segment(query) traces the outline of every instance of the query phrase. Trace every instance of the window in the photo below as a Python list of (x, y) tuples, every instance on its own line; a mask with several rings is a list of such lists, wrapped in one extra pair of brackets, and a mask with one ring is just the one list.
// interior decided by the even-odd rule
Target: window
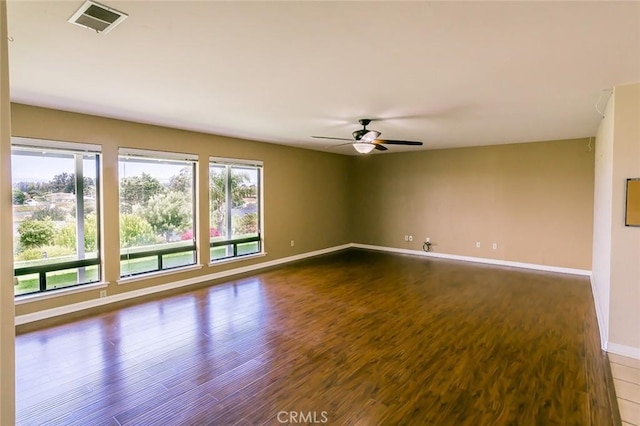
[(100, 189), (99, 182), (100, 146), (18, 138), (12, 138), (12, 203), (13, 217), (15, 296), (48, 291), (100, 281)]
[(257, 162), (211, 158), (209, 166), (210, 220), (210, 259), (214, 261), (251, 254), (260, 253), (262, 249), (261, 230), (261, 184), (262, 164)]
[(196, 157), (192, 155), (129, 149), (120, 149), (119, 166), (120, 218), (121, 277), (129, 276), (181, 267), (196, 263), (195, 200)]

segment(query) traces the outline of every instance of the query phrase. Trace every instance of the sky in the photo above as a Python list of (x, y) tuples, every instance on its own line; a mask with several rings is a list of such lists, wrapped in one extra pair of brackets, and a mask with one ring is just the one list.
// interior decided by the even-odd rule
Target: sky
[[(24, 182), (35, 182), (39, 181), (46, 182), (50, 181), (54, 176), (65, 172), (70, 174), (75, 173), (75, 165), (74, 160), (71, 155), (49, 155), (45, 154), (35, 155), (21, 155), (13, 153), (12, 158), (12, 179), (13, 183)], [(157, 163), (127, 161), (119, 163), (119, 172), (120, 176), (133, 176), (140, 175), (144, 172), (148, 173), (156, 177), (163, 182), (168, 182), (171, 176), (178, 174), (184, 164), (161, 164), (159, 168)], [(95, 164), (93, 159), (83, 160), (83, 174), (87, 177), (95, 178)]]
[[(47, 153), (32, 151), (25, 151), (25, 155), (14, 152), (12, 156), (12, 169), (13, 183), (24, 182), (49, 182), (54, 176), (65, 172), (71, 174), (75, 173), (75, 163), (71, 154)], [(147, 173), (155, 177), (164, 183), (168, 183), (171, 177), (179, 174), (180, 170), (189, 163), (157, 160), (141, 160), (137, 158), (119, 162), (119, 176), (126, 177), (139, 176), (143, 173)], [(83, 161), (83, 176), (95, 179), (96, 175), (93, 157)], [(248, 172), (251, 184), (255, 182), (257, 176), (255, 172)]]
[[(46, 182), (50, 181), (54, 176), (64, 172), (69, 173), (75, 173), (75, 163), (72, 157), (64, 158), (50, 156), (18, 155), (13, 154), (12, 157), (12, 180), (14, 183), (21, 182), (35, 182), (39, 181)], [(83, 162), (83, 173), (85, 177), (95, 178), (95, 168), (93, 160), (85, 160)]]

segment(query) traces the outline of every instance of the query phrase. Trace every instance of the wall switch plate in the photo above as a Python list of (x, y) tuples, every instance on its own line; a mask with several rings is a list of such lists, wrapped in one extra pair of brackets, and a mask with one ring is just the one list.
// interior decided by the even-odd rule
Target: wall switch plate
[(409, 241), (409, 239), (408, 235), (405, 235), (404, 238), (405, 241)]
[(480, 242), (476, 242), (476, 248), (480, 248), (481, 247), (481, 243)]
[(430, 237), (426, 237), (426, 241), (425, 239), (426, 242), (430, 242)]
[(413, 241), (413, 237), (411, 234), (409, 237), (409, 241), (412, 242)]
[(101, 290), (99, 294), (100, 294), (100, 298), (103, 298), (107, 296), (107, 290)]
[(492, 248), (494, 249), (492, 250), (497, 250), (498, 245), (497, 243), (493, 243)]
[(293, 240), (291, 240), (290, 245), (292, 247), (294, 247), (295, 243), (295, 241)]

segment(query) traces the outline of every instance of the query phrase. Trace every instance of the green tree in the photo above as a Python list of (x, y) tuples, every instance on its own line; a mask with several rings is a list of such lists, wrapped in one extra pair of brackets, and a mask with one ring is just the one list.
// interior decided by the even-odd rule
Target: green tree
[(156, 235), (153, 230), (152, 226), (142, 217), (138, 215), (128, 214), (122, 214), (120, 217), (120, 243), (121, 247), (131, 247), (150, 244), (154, 243), (156, 239)]
[[(210, 184), (209, 188), (210, 194), (210, 212), (212, 223), (216, 223), (216, 228), (220, 235), (226, 235), (226, 226), (227, 198), (226, 191), (227, 179), (228, 173), (226, 168), (218, 171), (210, 170)], [(233, 207), (243, 206), (244, 202), (242, 187), (245, 182), (249, 181), (249, 176), (241, 173), (231, 173), (230, 178), (231, 202)]]
[[(63, 173), (54, 176), (48, 184), (48, 191), (53, 192), (76, 193), (76, 179), (74, 173), (63, 172)], [(90, 196), (95, 194), (95, 184), (93, 179), (88, 177), (83, 177), (83, 195)]]
[(28, 194), (32, 198), (36, 197), (41, 196), (47, 192), (49, 192), (49, 187), (48, 183), (38, 182), (18, 182), (16, 185), (18, 189)]
[(170, 192), (159, 194), (150, 199), (147, 208), (142, 211), (143, 215), (147, 221), (153, 228), (156, 233), (164, 235), (166, 241), (168, 242), (173, 232), (182, 231), (192, 226), (191, 195), (178, 192), (170, 191)]
[(48, 245), (52, 245), (54, 238), (54, 225), (50, 218), (43, 220), (38, 220), (28, 219), (24, 221), (19, 225), (18, 229), (20, 246), (24, 249), (26, 249)]
[(147, 173), (142, 173), (142, 176), (136, 176), (123, 178), (120, 183), (120, 196), (122, 213), (132, 214), (134, 206), (139, 206), (143, 209), (147, 207), (149, 200), (153, 197), (164, 192), (164, 188), (158, 179)]
[(237, 191), (239, 196), (243, 199), (246, 198), (256, 198), (257, 196), (257, 188), (255, 184), (247, 185), (243, 183), (241, 184), (240, 184)]
[(75, 193), (75, 175), (72, 173), (63, 172), (63, 173), (54, 176), (49, 183), (49, 187), (51, 192), (56, 192)]
[(192, 172), (192, 167), (183, 167), (180, 171), (178, 175), (175, 175), (170, 178), (168, 189), (171, 191), (181, 192), (185, 194), (192, 192), (193, 179)]
[(26, 196), (23, 191), (17, 188), (13, 188), (12, 199), (13, 206), (14, 205), (23, 205), (26, 200)]

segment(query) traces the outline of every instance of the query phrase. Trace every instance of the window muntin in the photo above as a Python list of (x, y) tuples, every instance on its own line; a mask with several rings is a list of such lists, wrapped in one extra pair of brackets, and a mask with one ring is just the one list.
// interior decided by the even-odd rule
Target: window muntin
[(100, 261), (100, 197), (99, 174), (100, 160), (99, 147), (91, 145), (13, 138), (12, 155), (12, 165), (14, 253), (15, 296), (41, 292), (101, 281)]
[(262, 166), (259, 162), (249, 164), (245, 162), (222, 159), (210, 159), (209, 170), (210, 214), (210, 260), (214, 261), (251, 254), (260, 253), (262, 249), (261, 230), (261, 186)]
[(120, 226), (121, 267), (119, 276), (124, 277), (186, 266), (196, 263), (195, 200), (194, 194), (196, 170), (196, 162), (193, 156), (149, 151), (142, 151), (121, 149), (119, 160)]

